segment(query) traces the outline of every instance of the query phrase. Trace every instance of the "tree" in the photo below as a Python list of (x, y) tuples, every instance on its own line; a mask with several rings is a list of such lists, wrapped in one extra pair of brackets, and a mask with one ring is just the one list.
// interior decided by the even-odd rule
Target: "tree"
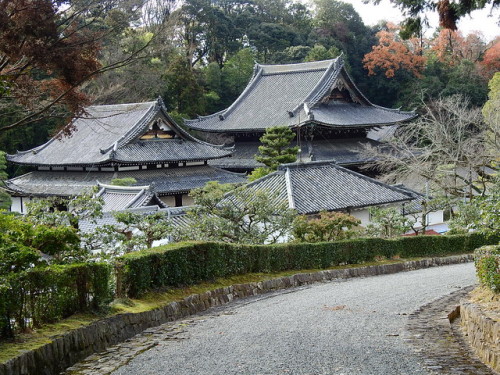
[(422, 70), (424, 69), (426, 60), (422, 53), (419, 40), (415, 38), (405, 41), (398, 37), (397, 32), (399, 27), (391, 23), (387, 23), (386, 28), (378, 32), (376, 35), (379, 40), (379, 44), (372, 47), (372, 51), (364, 56), (363, 62), (365, 69), (367, 69), (369, 75), (374, 75), (378, 69), (382, 70), (387, 78), (391, 78), (395, 76), (396, 71), (401, 69), (409, 71), (417, 77), (421, 77)]
[(450, 66), (460, 63), (464, 59), (474, 62), (479, 61), (486, 49), (486, 43), (482, 40), (482, 36), (476, 32), (471, 33), (464, 37), (460, 32), (447, 29), (443, 29), (439, 33), (437, 37), (432, 40), (432, 46), (431, 50), (435, 52), (439, 60)]
[(294, 162), (297, 158), (297, 154), (299, 150), (298, 146), (293, 147), (289, 147), (295, 135), (288, 127), (280, 126), (276, 126), (267, 128), (265, 134), (259, 139), (262, 144), (258, 149), (260, 153), (255, 156), (256, 161), (263, 163), (266, 167), (264, 168), (257, 168), (250, 176), (250, 180), (254, 180), (276, 170), (280, 164)]
[(424, 105), (424, 111), (418, 119), (410, 123), (401, 125), (387, 147), (377, 148), (367, 147), (367, 156), (375, 158), (372, 166), (385, 174), (385, 180), (394, 182), (403, 181), (410, 181), (422, 183), (429, 182), (432, 189), (436, 189), (439, 195), (460, 198), (467, 196), (471, 198), (476, 194), (483, 195), (486, 190), (486, 183), (488, 176), (485, 172), (485, 167), (494, 168), (492, 162), (495, 158), (485, 146), (485, 138), (488, 133), (488, 128), (482, 118), (480, 110), (476, 108), (471, 108), (469, 100), (460, 96), (453, 96), (436, 100)]
[[(401, 9), (402, 13), (408, 16), (405, 23), (409, 28), (416, 23), (420, 24), (425, 12), (429, 10), (437, 11), (439, 18), (440, 27), (447, 29), (456, 30), (458, 20), (463, 17), (470, 14), (472, 11), (483, 8), (490, 4), (494, 7), (500, 5), (500, 0), (457, 0), (453, 1), (447, 0), (389, 0), (394, 4)], [(366, 2), (371, 2), (378, 4), (382, 0), (363, 0)]]
[(327, 48), (322, 45), (318, 44), (316, 44), (308, 53), (304, 60), (305, 61), (307, 62), (312, 61), (319, 61), (323, 60), (332, 59), (340, 55), (340, 51), (336, 47), (332, 47), (329, 49), (325, 49)]
[(296, 214), (294, 210), (289, 209), (287, 202), (279, 200), (265, 191), (257, 191), (245, 186), (236, 188), (228, 184), (220, 184), (216, 182), (209, 182), (202, 188), (192, 190), (191, 194), (194, 199), (195, 206), (186, 214), (190, 226), (181, 227), (175, 235), (176, 239), (184, 240), (220, 241), (225, 242), (258, 244), (275, 243), (288, 237), (291, 229), (291, 224)]
[(459, 206), (458, 212), (450, 223), (450, 231), (453, 233), (466, 233), (472, 230), (488, 234), (500, 234), (500, 176), (497, 174), (493, 179), (492, 183), (487, 195), (474, 199), (474, 201), (462, 202)]
[(132, 251), (139, 250), (152, 247), (154, 241), (165, 239), (171, 235), (172, 227), (164, 212), (158, 212), (146, 214), (138, 213), (130, 211), (114, 212), (114, 216), (118, 224), (114, 228), (115, 232), (119, 235), (118, 240), (125, 253)]
[(26, 220), (36, 224), (51, 226), (61, 226), (68, 225), (78, 230), (80, 220), (93, 220), (102, 217), (102, 210), (104, 202), (101, 197), (95, 197), (98, 187), (82, 192), (82, 194), (68, 198), (60, 197), (48, 197), (44, 199), (39, 199), (33, 200), (27, 203), (27, 212), (25, 216)]
[(411, 229), (410, 220), (403, 216), (399, 210), (393, 207), (388, 208), (372, 207), (369, 209), (370, 217), (370, 224), (367, 225), (366, 230), (366, 234), (373, 237), (390, 238), (401, 235)]
[(168, 107), (180, 113), (186, 114), (188, 116), (193, 116), (204, 113), (204, 104), (203, 102), (204, 92), (197, 79), (196, 72), (192, 67), (188, 60), (179, 55), (172, 61), (164, 75), (164, 79), (166, 83), (166, 88), (163, 96)]
[(444, 197), (421, 197), (404, 206), (404, 216), (409, 219), (408, 224), (413, 232), (417, 235), (421, 234), (425, 235), (429, 224), (428, 219), (428, 215), (437, 211), (446, 209), (450, 207), (450, 203), (448, 199)]
[[(0, 5), (0, 90), (0, 122), (2, 131), (32, 123), (46, 117), (70, 117), (81, 112), (83, 108), (88, 102), (88, 98), (78, 89), (80, 85), (102, 72), (123, 66), (133, 61), (146, 46), (142, 45), (132, 51), (123, 58), (103, 66), (98, 60), (102, 40), (114, 30), (103, 22), (107, 8), (99, 1), (75, 2), (52, 0), (1, 0)], [(107, 6), (114, 6), (111, 1)]]
[(4, 274), (12, 272), (18, 272), (46, 262), (41, 256), (49, 254), (51, 263), (65, 263), (80, 259), (79, 238), (76, 230), (66, 225), (50, 225), (35, 223), (24, 217), (11, 214), (0, 211), (0, 274)]
[(484, 74), (487, 77), (491, 77), (496, 72), (500, 71), (500, 38), (496, 38), (496, 39), (488, 49), (486, 50), (480, 63), (485, 71)]
[(297, 216), (293, 223), (293, 231), (292, 233), (295, 240), (301, 242), (321, 242), (342, 240), (351, 238), (357, 233), (351, 229), (356, 227), (361, 223), (359, 219), (347, 214), (339, 212), (331, 212), (321, 211), (318, 218), (310, 218), (305, 215), (301, 215)]
[(6, 210), (10, 208), (11, 202), (10, 195), (2, 188), (6, 187), (4, 182), (7, 178), (8, 177), (6, 171), (7, 167), (6, 163), (5, 154), (4, 152), (0, 151), (0, 210)]
[(497, 160), (500, 158), (499, 152), (500, 148), (500, 72), (497, 72), (489, 82), (489, 89), (488, 100), (483, 107), (482, 112), (485, 121), (488, 126), (485, 138), (486, 144), (493, 157)]

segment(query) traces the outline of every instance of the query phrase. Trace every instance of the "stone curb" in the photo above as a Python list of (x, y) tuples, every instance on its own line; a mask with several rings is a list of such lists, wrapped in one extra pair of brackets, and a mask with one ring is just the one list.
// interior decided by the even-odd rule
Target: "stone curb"
[(473, 254), (441, 257), (392, 264), (333, 270), (326, 270), (313, 273), (305, 273), (259, 282), (244, 284), (239, 284), (189, 296), (178, 302), (173, 302), (163, 307), (140, 313), (130, 313), (122, 314), (103, 319), (86, 326), (68, 332), (61, 336), (55, 337), (53, 341), (39, 348), (24, 353), (0, 365), (0, 375), (25, 375), (29, 374), (54, 375), (59, 373), (90, 355), (104, 350), (108, 347), (124, 341), (149, 328), (158, 326), (164, 323), (184, 318), (204, 311), (212, 307), (223, 305), (234, 300), (303, 285), (340, 279), (381, 275), (439, 266), (463, 263), (473, 261)]
[(467, 339), (475, 354), (485, 363), (495, 371), (500, 372), (500, 324), (484, 314), (479, 306), (472, 303), (466, 300), (460, 300), (460, 309), (461, 325), (464, 330)]

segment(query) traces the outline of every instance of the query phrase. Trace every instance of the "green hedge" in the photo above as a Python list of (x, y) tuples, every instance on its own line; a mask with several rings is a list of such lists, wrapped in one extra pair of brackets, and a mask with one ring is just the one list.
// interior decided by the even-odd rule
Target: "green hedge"
[(500, 244), (498, 245), (484, 246), (475, 250), (475, 262), (478, 278), (481, 284), (489, 288), (496, 293), (500, 293)]
[(454, 254), (469, 253), (480, 246), (498, 242), (498, 236), (487, 236), (475, 233), (467, 235), (443, 236), (422, 236), (402, 237), (390, 240), (378, 239), (359, 239), (325, 243), (293, 243), (261, 246), (255, 245), (238, 245), (222, 243), (181, 243), (128, 254), (118, 259), (116, 264), (117, 284), (117, 295), (124, 296), (137, 297), (148, 291), (171, 287), (187, 285), (222, 277), (253, 272), (271, 272), (317, 268), (325, 268), (342, 264), (354, 264), (371, 261), (380, 256), (390, 258), (395, 256), (406, 257), (442, 256)]
[(11, 274), (0, 279), (0, 338), (12, 337), (16, 331), (28, 328), (39, 327), (44, 323), (54, 322), (78, 312), (98, 310), (109, 303), (112, 297), (111, 276), (111, 268), (108, 264), (98, 263), (91, 263), (87, 264), (55, 265), (42, 268), (35, 268), (19, 273)]

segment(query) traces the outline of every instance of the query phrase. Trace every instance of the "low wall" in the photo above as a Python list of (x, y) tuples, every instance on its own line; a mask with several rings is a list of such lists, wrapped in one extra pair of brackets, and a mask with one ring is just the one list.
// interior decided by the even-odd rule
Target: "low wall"
[(108, 347), (123, 341), (151, 327), (186, 317), (229, 302), (235, 299), (248, 297), (288, 288), (319, 282), (356, 277), (381, 275), (445, 265), (469, 262), (473, 260), (473, 255), (465, 255), (426, 259), (401, 263), (334, 270), (326, 270), (313, 273), (306, 273), (259, 282), (244, 284), (239, 284), (206, 292), (202, 294), (192, 295), (178, 302), (171, 303), (161, 308), (140, 313), (132, 313), (122, 314), (103, 319), (81, 328), (70, 331), (39, 348), (22, 354), (0, 365), (0, 375), (36, 374), (45, 375), (53, 375), (57, 374), (81, 360), (94, 353), (102, 351)]
[(467, 336), (469, 342), (477, 356), (494, 370), (500, 373), (500, 322), (494, 320), (484, 314), (481, 310), (479, 306), (471, 303), (466, 300), (462, 300), (460, 304), (460, 310), (461, 324)]

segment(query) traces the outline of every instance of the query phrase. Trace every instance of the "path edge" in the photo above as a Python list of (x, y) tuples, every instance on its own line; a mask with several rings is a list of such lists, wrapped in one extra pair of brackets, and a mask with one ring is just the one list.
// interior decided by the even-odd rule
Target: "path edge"
[(180, 319), (206, 311), (210, 308), (223, 305), (232, 301), (276, 291), (321, 282), (358, 277), (367, 277), (441, 266), (471, 262), (474, 258), (472, 254), (466, 254), (444, 257), (437, 257), (391, 264), (367, 266), (343, 269), (325, 270), (312, 273), (300, 273), (293, 275), (264, 281), (233, 285), (198, 294), (191, 295), (178, 302), (173, 302), (153, 310), (137, 313), (125, 313), (102, 319), (83, 327), (72, 330), (60, 336), (54, 337), (53, 341), (33, 350), (27, 351), (12, 359), (0, 365), (0, 375), (28, 375), (33, 374), (56, 375), (92, 354), (100, 352), (111, 346), (124, 341), (149, 328)]

